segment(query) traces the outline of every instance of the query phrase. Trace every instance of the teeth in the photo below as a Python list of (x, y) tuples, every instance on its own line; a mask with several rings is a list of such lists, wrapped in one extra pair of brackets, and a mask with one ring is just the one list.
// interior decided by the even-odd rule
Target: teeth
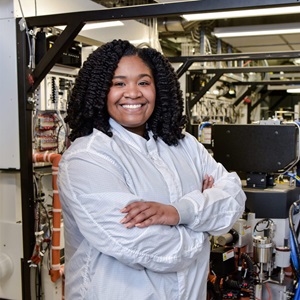
[(122, 105), (123, 108), (134, 109), (139, 108), (143, 105), (139, 104), (130, 104), (132, 105), (126, 104), (128, 105)]

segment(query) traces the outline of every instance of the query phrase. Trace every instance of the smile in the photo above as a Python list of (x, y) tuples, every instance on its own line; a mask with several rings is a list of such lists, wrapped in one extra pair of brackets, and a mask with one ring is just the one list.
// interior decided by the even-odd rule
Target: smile
[(132, 109), (136, 109), (142, 107), (142, 104), (125, 104), (120, 106), (124, 107), (122, 108)]

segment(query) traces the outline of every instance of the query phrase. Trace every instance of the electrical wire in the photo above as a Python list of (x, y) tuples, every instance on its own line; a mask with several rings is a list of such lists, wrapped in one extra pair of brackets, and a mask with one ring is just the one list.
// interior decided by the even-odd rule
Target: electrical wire
[[(32, 46), (30, 40), (30, 35), (26, 20), (24, 14), (21, 2), (21, 0), (18, 0), (19, 5), (22, 17), (21, 21), (24, 23), (26, 34), (28, 42), (29, 54), (29, 62), (28, 66), (31, 70), (32, 69), (33, 61), (33, 55)], [(21, 26), (21, 23), (18, 24)]]
[[(264, 230), (272, 228), (271, 224), (272, 225), (274, 226), (274, 222), (270, 219), (269, 218), (265, 218), (263, 219), (256, 223), (256, 224), (253, 230), (253, 234), (255, 234), (255, 232), (264, 232)], [(265, 228), (264, 228), (260, 230), (257, 229), (260, 224), (265, 224), (266, 222), (266, 224)]]
[[(32, 259), (34, 258), (32, 265), (34, 273), (31, 274), (34, 276), (34, 290), (32, 286), (32, 290), (35, 294), (35, 299), (38, 300), (44, 299), (43, 273), (44, 255), (47, 251), (48, 255), (48, 263), (50, 260), (50, 254), (49, 247), (50, 249), (51, 225), (51, 220), (46, 207), (44, 203), (44, 196), (45, 196), (43, 192), (44, 188), (42, 180), (46, 175), (51, 175), (51, 173), (45, 172), (36, 172), (35, 170), (33, 178), (34, 185), (35, 215), (35, 232), (40, 234), (35, 237), (37, 238), (35, 247), (34, 247)], [(50, 266), (48, 265), (48, 270), (50, 270)]]
[[(296, 200), (290, 207), (289, 212), (289, 220), (290, 234), (291, 244), (292, 248), (293, 248), (291, 252), (292, 256), (292, 260), (294, 264), (296, 271), (299, 272), (299, 271), (300, 251), (296, 234), (293, 221), (293, 216), (300, 211), (299, 208), (300, 200)], [(299, 277), (300, 279), (300, 273), (297, 273), (297, 277)], [(296, 209), (296, 213), (295, 211)]]
[(269, 286), (268, 283), (265, 283), (266, 288), (269, 296), (268, 299), (268, 300), (272, 300), (272, 294)]
[(289, 212), (289, 219), (290, 235), (291, 255), (291, 259), (295, 272), (297, 279), (297, 283), (296, 283), (294, 300), (299, 300), (300, 298), (300, 289), (299, 285), (300, 281), (300, 272), (299, 267), (300, 255), (300, 251), (299, 247), (298, 240), (294, 226), (293, 217), (294, 215), (299, 213), (300, 211), (299, 207), (300, 201), (300, 200), (296, 200), (290, 207)]
[[(59, 136), (61, 129), (62, 126), (65, 135), (64, 138), (64, 143), (66, 146), (67, 132), (68, 132), (67, 129), (66, 123), (65, 123), (63, 118), (58, 107), (57, 107), (55, 112), (57, 116), (57, 117), (61, 123), (61, 125), (58, 130), (57, 134), (57, 138), (59, 141)], [(58, 145), (58, 153), (62, 153), (59, 150), (59, 142)], [(63, 148), (62, 151), (64, 150)]]
[[(300, 127), (298, 122), (285, 122), (282, 124), (293, 124), (297, 126), (298, 130), (298, 143), (297, 154), (297, 158), (295, 160), (285, 167), (283, 171), (278, 174), (290, 175), (287, 173), (290, 169), (291, 170), (296, 166), (300, 159)], [(299, 180), (295, 178), (297, 181)]]

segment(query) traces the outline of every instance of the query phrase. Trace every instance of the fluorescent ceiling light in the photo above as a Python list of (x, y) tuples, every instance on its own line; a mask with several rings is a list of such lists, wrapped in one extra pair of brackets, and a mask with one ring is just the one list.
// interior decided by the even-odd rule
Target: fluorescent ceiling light
[(82, 31), (94, 29), (101, 28), (112, 27), (123, 26), (124, 24), (123, 22), (119, 21), (108, 21), (110, 22), (92, 23), (87, 23), (82, 29)]
[(269, 35), (274, 35), (287, 34), (300, 33), (300, 23), (287, 23), (277, 24), (261, 25), (243, 26), (221, 27), (215, 28), (213, 33), (216, 37), (220, 38), (231, 37), (252, 36)]
[(207, 13), (203, 13), (183, 15), (181, 16), (184, 18), (188, 21), (205, 20), (226, 19), (230, 18), (253, 17), (261, 16), (276, 15), (282, 15), (299, 13), (300, 11), (300, 5), (295, 6), (277, 7), (257, 9), (252, 9), (225, 11)]
[(300, 93), (300, 88), (293, 88), (291, 89), (287, 89), (287, 93)]
[[(108, 21), (110, 22), (105, 22), (89, 23), (85, 24), (81, 31), (92, 30), (92, 29), (105, 28), (110, 27), (123, 26), (124, 24), (123, 22), (119, 21)], [(67, 27), (65, 26), (54, 26), (57, 28), (63, 30)]]
[(135, 40), (129, 40), (129, 42), (135, 45), (145, 43), (149, 43), (149, 39), (137, 39)]

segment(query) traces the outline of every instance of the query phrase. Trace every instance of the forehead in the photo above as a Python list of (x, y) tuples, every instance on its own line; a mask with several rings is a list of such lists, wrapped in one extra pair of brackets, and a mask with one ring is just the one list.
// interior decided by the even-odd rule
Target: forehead
[(148, 65), (138, 56), (125, 56), (121, 58), (119, 62), (116, 70), (115, 73), (124, 72), (124, 71), (129, 72), (134, 72), (142, 71), (147, 73), (152, 74), (152, 72)]

